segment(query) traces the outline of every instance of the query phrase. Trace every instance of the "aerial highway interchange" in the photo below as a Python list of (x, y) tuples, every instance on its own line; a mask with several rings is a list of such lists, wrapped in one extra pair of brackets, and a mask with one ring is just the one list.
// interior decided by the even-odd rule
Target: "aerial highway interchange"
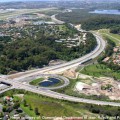
[[(65, 77), (58, 75), (57, 74), (66, 70), (70, 69), (74, 67), (76, 67), (87, 61), (91, 59), (93, 59), (99, 56), (104, 50), (106, 45), (106, 41), (97, 33), (93, 33), (93, 34), (96, 38), (97, 44), (96, 48), (90, 53), (80, 58), (73, 60), (69, 62), (58, 65), (41, 68), (33, 70), (31, 70), (14, 74), (10, 75), (2, 76), (0, 77), (0, 81), (7, 83), (12, 85), (8, 88), (0, 91), (0, 94), (5, 92), (6, 91), (13, 89), (24, 89), (24, 90), (39, 94), (50, 97), (58, 99), (66, 100), (74, 102), (79, 102), (93, 104), (102, 105), (119, 106), (120, 106), (120, 103), (110, 102), (95, 100), (80, 98), (67, 95), (59, 93), (53, 91), (51, 90), (58, 89), (68, 86), (66, 85), (69, 85), (69, 80)], [(41, 87), (37, 87), (29, 84), (29, 82), (36, 78), (37, 77), (41, 77), (43, 76), (51, 76), (59, 78), (63, 80), (64, 82), (64, 84), (60, 86), (56, 87), (47, 88)], [(55, 15), (53, 15), (52, 18), (55, 22), (56, 20)], [(63, 23), (63, 22), (58, 20), (57, 22)]]

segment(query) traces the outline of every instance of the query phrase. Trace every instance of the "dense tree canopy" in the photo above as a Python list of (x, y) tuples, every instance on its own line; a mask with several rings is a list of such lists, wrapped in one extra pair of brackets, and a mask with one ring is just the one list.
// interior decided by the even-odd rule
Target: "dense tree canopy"
[(87, 53), (88, 53), (94, 49), (96, 45), (96, 41), (94, 37), (91, 33), (88, 33), (87, 35), (87, 39), (86, 44), (85, 46), (82, 42), (80, 45), (81, 46), (69, 48), (64, 45), (60, 43), (56, 43), (55, 40), (54, 36), (47, 36), (43, 34), (44, 35), (39, 36), (39, 39), (32, 39), (28, 38), (20, 40), (18, 40), (5, 44), (0, 44), (3, 47), (0, 47), (1, 51), (0, 62), (0, 73), (5, 74), (9, 73), (12, 70), (20, 71), (30, 69), (28, 68), (35, 67), (43, 67), (44, 65), (48, 65), (49, 61), (52, 60), (59, 59), (66, 60), (68, 61), (79, 57)]
[(106, 17), (93, 17), (95, 18), (88, 19), (82, 22), (82, 28), (86, 30), (95, 30), (107, 28), (110, 28), (120, 25), (120, 18)]
[(110, 32), (116, 34), (120, 34), (120, 26), (116, 26), (118, 27), (112, 27), (110, 30)]

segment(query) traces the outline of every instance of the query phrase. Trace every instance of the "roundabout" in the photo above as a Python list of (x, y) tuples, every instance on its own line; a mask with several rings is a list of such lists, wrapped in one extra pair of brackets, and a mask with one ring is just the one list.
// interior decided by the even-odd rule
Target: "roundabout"
[(37, 77), (33, 77), (27, 78), (30, 80), (25, 79), (27, 80), (23, 82), (27, 82), (24, 84), (29, 84), (34, 87), (48, 89), (49, 90), (53, 90), (63, 88), (69, 85), (70, 82), (68, 81), (70, 80), (65, 77), (59, 75), (47, 74), (49, 75), (45, 74), (44, 75), (40, 75), (36, 78)]

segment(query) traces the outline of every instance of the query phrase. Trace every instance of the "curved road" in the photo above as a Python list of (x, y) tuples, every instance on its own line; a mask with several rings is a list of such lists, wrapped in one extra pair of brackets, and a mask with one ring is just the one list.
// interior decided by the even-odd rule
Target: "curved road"
[[(6, 90), (3, 90), (3, 92), (4, 92), (11, 89), (24, 89), (24, 90), (39, 94), (53, 98), (64, 100), (66, 100), (74, 102), (78, 102), (91, 104), (102, 105), (117, 106), (119, 106), (120, 108), (120, 103), (113, 102), (109, 102), (96, 100), (87, 99), (75, 97), (67, 95), (60, 93), (59, 93), (49, 90), (48, 89), (39, 87), (39, 88), (36, 87), (31, 85), (22, 83), (19, 81), (15, 82), (11, 80), (12, 81), (8, 80), (6, 80), (4, 81), (13, 85), (12, 87)], [(0, 93), (2, 93), (1, 91)]]
[(52, 21), (56, 23), (57, 24), (64, 24), (66, 22), (56, 19), (56, 16), (57, 14), (51, 16)]
[(13, 80), (17, 79), (16, 80), (24, 79), (26, 77), (33, 76), (39, 74), (48, 73), (53, 74), (57, 73), (62, 72), (71, 68), (76, 67), (82, 63), (90, 59), (93, 59), (100, 55), (104, 50), (104, 49), (106, 45), (105, 41), (97, 34), (95, 33), (93, 33), (96, 38), (97, 42), (97, 46), (91, 53), (87, 54), (86, 55), (82, 57), (71, 61), (66, 63), (54, 66), (47, 67), (39, 69), (33, 70), (28, 71), (15, 74), (16, 75), (10, 75), (6, 77), (11, 78), (14, 76), (18, 76), (13, 78), (15, 79)]

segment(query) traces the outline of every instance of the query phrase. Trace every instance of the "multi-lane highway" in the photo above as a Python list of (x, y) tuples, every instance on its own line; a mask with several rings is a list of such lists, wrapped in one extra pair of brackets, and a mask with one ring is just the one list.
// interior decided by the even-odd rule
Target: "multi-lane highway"
[(51, 16), (52, 21), (56, 23), (57, 24), (62, 24), (66, 22), (56, 19), (56, 16), (57, 14)]
[[(80, 98), (67, 95), (55, 92), (48, 89), (39, 87), (40, 88), (27, 84), (25, 84), (20, 81), (13, 82), (15, 81), (13, 80), (6, 80), (4, 81), (13, 85), (12, 87), (3, 91), (4, 92), (11, 89), (24, 89), (24, 90), (39, 94), (50, 97), (58, 99), (71, 101), (74, 102), (88, 103), (90, 104), (103, 105), (118, 106), (120, 107), (120, 103), (110, 102), (95, 100)], [(2, 93), (1, 91), (0, 93)]]
[[(106, 43), (99, 34), (95, 33), (94, 32), (94, 36), (95, 36), (97, 41), (97, 45), (95, 49), (90, 53), (82, 57), (71, 61), (66, 63), (54, 66), (47, 67), (39, 69), (27, 71), (26, 72), (16, 73), (18, 74), (8, 76), (8, 77), (13, 78), (18, 80), (19, 79), (25, 79), (23, 78), (35, 75), (44, 73), (45, 75), (45, 73), (49, 74), (47, 73), (54, 74), (59, 73), (69, 69), (77, 66), (90, 59), (93, 59), (100, 55), (104, 50)], [(12, 76), (17, 76), (16, 78)]]

